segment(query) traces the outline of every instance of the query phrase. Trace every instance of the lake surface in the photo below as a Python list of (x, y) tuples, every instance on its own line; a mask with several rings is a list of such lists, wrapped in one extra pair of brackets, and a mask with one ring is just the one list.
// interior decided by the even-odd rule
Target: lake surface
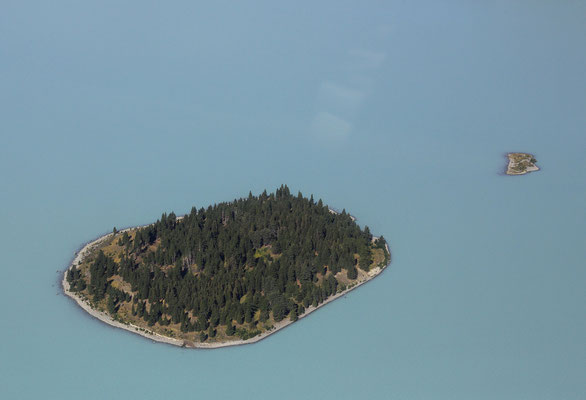
[[(488, 2), (453, 1), (319, 2), (199, 4), (192, 2), (3, 2), (0, 15), (0, 236), (1, 272), (0, 395), (3, 399), (205, 398), (224, 399), (586, 399), (586, 52), (585, 1), (504, 1)], [(282, 183), (351, 213), (390, 242), (394, 262), (379, 278), (258, 344), (209, 351), (182, 349), (156, 343), (93, 320), (61, 293), (58, 281), (81, 244), (113, 229), (153, 222), (163, 211), (181, 214), (198, 207), (276, 188)], [(534, 153), (542, 170), (522, 177), (503, 176), (508, 150)]]

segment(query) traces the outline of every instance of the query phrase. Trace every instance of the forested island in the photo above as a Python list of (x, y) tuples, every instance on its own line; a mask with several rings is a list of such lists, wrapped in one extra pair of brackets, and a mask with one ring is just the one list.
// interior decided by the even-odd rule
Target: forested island
[(532, 154), (526, 153), (508, 153), (507, 156), (509, 161), (506, 172), (507, 175), (522, 175), (531, 172), (538, 171), (539, 169), (536, 165), (537, 161)]
[(110, 233), (86, 245), (77, 255), (65, 273), (63, 283), (65, 292), (89, 313), (103, 321), (156, 340), (188, 347), (218, 347), (255, 342), (261, 339), (378, 275), (391, 262), (389, 249), (384, 237), (374, 237), (366, 225), (362, 230), (347, 211), (335, 212), (320, 200), (291, 194), (287, 186), (282, 186), (273, 193), (247, 197), (198, 209), (193, 207), (190, 213), (178, 218), (174, 213), (164, 214), (154, 224)]

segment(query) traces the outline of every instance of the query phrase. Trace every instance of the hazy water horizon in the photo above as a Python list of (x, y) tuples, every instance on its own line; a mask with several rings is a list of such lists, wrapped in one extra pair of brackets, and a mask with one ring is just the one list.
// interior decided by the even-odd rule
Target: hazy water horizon
[[(3, 321), (0, 337), (0, 395), (4, 398), (157, 398), (170, 396), (263, 398), (384, 399), (583, 399), (586, 395), (586, 324), (584, 320), (586, 239), (586, 54), (584, 50), (586, 6), (585, 2), (497, 1), (490, 4), (455, 1), (412, 3), (397, 1), (356, 4), (350, 2), (223, 4), (133, 2), (89, 4), (59, 2), (5, 2), (0, 18), (0, 105), (3, 112), (0, 127), (1, 232)], [(281, 183), (347, 212), (388, 240), (394, 257), (390, 268), (378, 278), (258, 344), (204, 351), (163, 346), (95, 321), (62, 295), (57, 281), (80, 245), (116, 227), (134, 226), (153, 222), (164, 212), (187, 213), (191, 209), (277, 188)], [(541, 171), (523, 176), (502, 176), (507, 161), (502, 156), (512, 150), (535, 154)]]

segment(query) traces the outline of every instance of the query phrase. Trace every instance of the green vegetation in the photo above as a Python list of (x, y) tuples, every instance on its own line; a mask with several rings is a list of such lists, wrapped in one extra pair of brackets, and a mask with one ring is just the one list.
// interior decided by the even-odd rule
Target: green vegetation
[(66, 277), (73, 291), (88, 298), (94, 307), (105, 310), (118, 320), (148, 328), (166, 335), (198, 341), (222, 341), (251, 338), (273, 327), (274, 323), (286, 319), (296, 321), (310, 305), (316, 306), (343, 289), (353, 286), (371, 268), (385, 266), (390, 259), (384, 238), (374, 240), (368, 228), (361, 229), (345, 211), (335, 215), (320, 201), (292, 195), (286, 186), (281, 186), (275, 193), (253, 196), (198, 209), (194, 208), (181, 220), (173, 213), (165, 214), (154, 224), (121, 233), (114, 229), (112, 238), (84, 260), (79, 268), (70, 268)]
[(537, 162), (533, 155), (526, 153), (508, 153), (509, 163), (507, 169), (507, 174), (512, 175), (519, 175), (539, 170), (539, 168), (535, 165)]

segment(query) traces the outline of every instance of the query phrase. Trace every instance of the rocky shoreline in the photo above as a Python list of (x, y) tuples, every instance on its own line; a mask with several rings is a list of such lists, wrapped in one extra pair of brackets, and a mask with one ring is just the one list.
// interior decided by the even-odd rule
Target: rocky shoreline
[(506, 173), (508, 175), (522, 175), (539, 170), (539, 167), (535, 166), (537, 161), (532, 154), (526, 153), (507, 153), (508, 163)]

